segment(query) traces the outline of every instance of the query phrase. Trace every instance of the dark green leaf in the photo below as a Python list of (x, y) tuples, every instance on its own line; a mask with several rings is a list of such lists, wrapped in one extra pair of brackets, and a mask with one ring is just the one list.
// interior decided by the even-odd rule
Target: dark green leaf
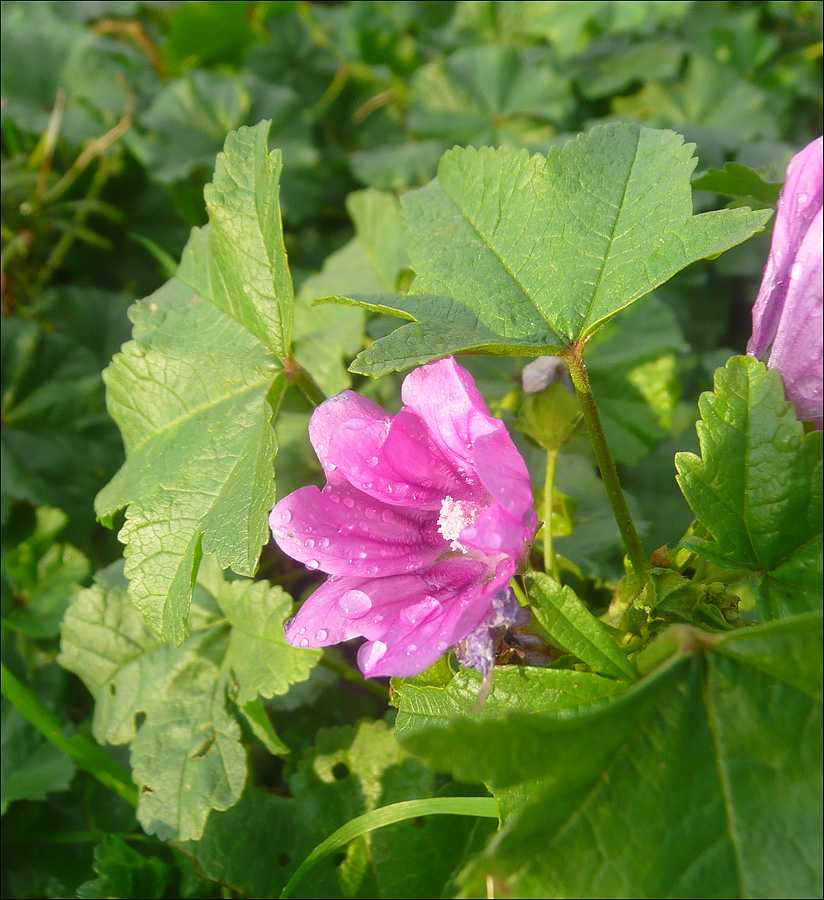
[(697, 427), (702, 457), (683, 452), (676, 456), (679, 485), (708, 537), (691, 537), (685, 542), (688, 547), (718, 565), (748, 570), (765, 576), (762, 610), (764, 618), (821, 607), (822, 445), (820, 430), (806, 434), (790, 403), (785, 401), (780, 376), (751, 357), (734, 357), (716, 372), (715, 392), (702, 394), (699, 404), (702, 418)]
[[(690, 652), (696, 641), (637, 685), (607, 701), (572, 713), (511, 713), (495, 720), (460, 718), (406, 734), (403, 743), (432, 764), (469, 780), (483, 780), (504, 798), (518, 797), (500, 835), (472, 870), (469, 885), (479, 884), (488, 873), (516, 896), (629, 896), (804, 897), (821, 893), (821, 703), (821, 616), (812, 614), (710, 640), (704, 653)], [(806, 660), (799, 670), (792, 661)]]
[(83, 884), (78, 888), (76, 896), (82, 900), (113, 897), (138, 900), (150, 900), (164, 897), (170, 880), (171, 872), (170, 866), (157, 858), (144, 856), (121, 839), (112, 835), (105, 835), (102, 844), (95, 849), (94, 869), (98, 877)]

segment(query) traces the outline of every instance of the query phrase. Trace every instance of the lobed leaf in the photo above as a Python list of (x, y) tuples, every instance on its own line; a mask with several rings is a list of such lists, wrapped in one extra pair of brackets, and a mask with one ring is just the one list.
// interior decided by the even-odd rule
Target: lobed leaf
[(635, 686), (601, 702), (575, 711), (527, 713), (516, 711), (491, 719), (455, 718), (403, 734), (401, 743), (431, 764), (467, 780), (484, 781), (501, 802), (506, 818), (501, 833), (470, 871), (464, 889), (470, 893), (489, 876), (516, 896), (665, 896), (794, 897), (815, 896), (821, 890), (821, 615), (813, 613), (737, 632), (718, 639), (692, 643)]
[(175, 278), (133, 309), (134, 336), (105, 372), (108, 408), (123, 434), (128, 460), (95, 501), (98, 516), (105, 519), (127, 506), (126, 523), (122, 531), (131, 597), (155, 632), (179, 644), (187, 635), (186, 617), (201, 553), (215, 553), (221, 565), (243, 575), (253, 575), (262, 544), (269, 538), (266, 517), (274, 502), (273, 462), (277, 446), (271, 423), (287, 384), (276, 357), (287, 353), (291, 327), (292, 292), (277, 206), (280, 160), (266, 151), (267, 124), (230, 135), (207, 200), (212, 221), (211, 229), (193, 231)]
[[(307, 678), (320, 653), (297, 650), (285, 644), (282, 621), (290, 610), (288, 595), (264, 582), (225, 581), (214, 559), (204, 564), (189, 617), (194, 634), (177, 649), (165, 643), (149, 629), (127, 597), (127, 583), (119, 563), (97, 574), (95, 586), (80, 592), (64, 618), (60, 664), (79, 675), (95, 698), (92, 732), (99, 743), (129, 744), (134, 778), (141, 790), (137, 817), (145, 829), (163, 839), (199, 839), (211, 810), (225, 810), (238, 801), (246, 779), (246, 756), (233, 703), (245, 711), (260, 692), (284, 694), (291, 684)], [(269, 723), (257, 716), (254, 729), (278, 752), (286, 751)]]
[(710, 561), (729, 568), (745, 569), (764, 576), (761, 610), (765, 619), (821, 608), (822, 462), (822, 432), (804, 433), (791, 404), (785, 401), (779, 374), (751, 357), (733, 357), (715, 375), (715, 391), (703, 394), (698, 404), (702, 417), (697, 426), (702, 456), (684, 452), (675, 455), (679, 486), (708, 537), (689, 537), (684, 544)]
[(771, 214), (740, 209), (692, 215), (690, 176), (695, 166), (691, 146), (675, 133), (622, 124), (597, 127), (544, 157), (507, 149), (452, 149), (442, 158), (435, 182), (403, 196), (412, 267), (417, 274), (410, 297), (380, 300), (384, 309), (414, 320), (360, 355), (351, 370), (376, 375), (457, 350), (528, 356), (549, 353), (593, 334), (614, 315), (694, 261), (723, 252), (760, 230)]

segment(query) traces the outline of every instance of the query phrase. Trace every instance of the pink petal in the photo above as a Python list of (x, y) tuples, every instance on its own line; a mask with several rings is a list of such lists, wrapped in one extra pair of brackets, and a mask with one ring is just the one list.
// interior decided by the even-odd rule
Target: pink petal
[(361, 636), (369, 638), (358, 654), (361, 667), (366, 675), (413, 675), (429, 666), (450, 646), (470, 633), (488, 613), (492, 596), (500, 589), (501, 579), (481, 585), (486, 566), (482, 562), (466, 557), (452, 557), (419, 572), (378, 578), (330, 578), (310, 596), (286, 628), (286, 639), (296, 647), (320, 647)]
[(492, 497), (514, 516), (521, 520), (533, 506), (533, 495), (528, 470), (523, 459), (506, 430), (502, 428), (478, 437), (474, 446), (474, 465), (481, 481)]
[(824, 138), (819, 137), (792, 158), (788, 166), (784, 186), (778, 202), (770, 252), (758, 296), (753, 309), (753, 333), (747, 348), (748, 353), (761, 359), (776, 335), (784, 310), (791, 270), (798, 250), (808, 232), (816, 228), (820, 235), (820, 227), (812, 224), (822, 205), (824, 189), (824, 164), (822, 160), (822, 147)]
[(770, 353), (768, 367), (779, 371), (783, 380), (787, 399), (794, 403), (799, 420), (812, 422), (817, 428), (822, 428), (822, 412), (824, 408), (822, 363), (824, 359), (822, 323), (822, 280), (824, 267), (822, 249), (822, 208), (818, 213), (802, 241), (789, 274), (782, 314)]
[(344, 425), (353, 434), (370, 431), (383, 426), (385, 435), (390, 426), (391, 416), (374, 402), (351, 391), (343, 391), (327, 400), (314, 410), (309, 425), (309, 434), (310, 440), (330, 483), (339, 483), (343, 480), (337, 470), (337, 462), (330, 457), (330, 441)]
[(403, 403), (422, 419), (431, 433), (432, 438), (444, 452), (447, 458), (455, 458), (457, 465), (465, 469), (469, 479), (474, 479), (473, 445), (481, 435), (503, 428), (503, 424), (492, 417), (470, 374), (449, 357), (425, 365), (411, 372), (405, 379), (402, 386)]
[(537, 516), (535, 516), (535, 526), (530, 522), (528, 526), (509, 512), (497, 502), (493, 502), (476, 521), (461, 532), (459, 542), (462, 546), (491, 554), (505, 553), (517, 561), (525, 545), (531, 538), (537, 524)]
[(402, 409), (388, 427), (384, 421), (373, 421), (367, 424), (362, 420), (342, 423), (328, 439), (327, 459), (346, 480), (361, 491), (389, 505), (432, 510), (438, 510), (445, 495), (463, 498), (475, 495), (479, 489), (468, 487), (431, 437), (423, 422), (411, 411)]
[(489, 612), (492, 597), (501, 587), (498, 579), (483, 585), (480, 579), (485, 567), (482, 563), (463, 557), (454, 557), (439, 563), (417, 576), (418, 585), (402, 585), (399, 578), (380, 579), (369, 588), (374, 607), (383, 617), (381, 634), (373, 627), (365, 630), (370, 640), (359, 649), (358, 658), (359, 666), (367, 677), (386, 676), (407, 677), (419, 673), (437, 660), (448, 648), (471, 632)]
[(437, 518), (433, 513), (386, 506), (346, 484), (338, 484), (321, 490), (313, 486), (302, 488), (282, 499), (270, 514), (269, 523), (276, 541), (283, 551), (312, 569), (318, 569), (332, 575), (368, 576), (391, 575), (420, 569), (430, 564), (448, 548), (437, 528)]

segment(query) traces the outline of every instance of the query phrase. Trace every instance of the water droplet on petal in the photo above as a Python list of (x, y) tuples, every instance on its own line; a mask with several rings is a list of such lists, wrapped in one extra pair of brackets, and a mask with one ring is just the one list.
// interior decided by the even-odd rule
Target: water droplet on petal
[(302, 647), (307, 647), (309, 643), (308, 638), (304, 638), (300, 640), (299, 645)]
[(330, 502), (334, 504), (336, 504), (340, 502), (340, 498), (337, 494), (333, 494), (330, 498)]
[(326, 538), (320, 538), (318, 541), (318, 547), (322, 549), (326, 549), (329, 545), (329, 540)]
[(418, 648), (416, 644), (410, 644), (407, 649), (406, 652), (406, 656), (410, 656), (416, 652)]
[(386, 653), (387, 648), (386, 644), (380, 641), (374, 641), (364, 655), (362, 662), (362, 667), (365, 672), (372, 668)]
[(349, 509), (353, 508), (356, 502), (350, 497), (344, 497), (343, 502), (344, 506)]
[(319, 561), (314, 559), (310, 559), (305, 562), (306, 567), (312, 570), (319, 568)]
[(373, 467), (377, 466), (378, 462), (378, 458), (374, 456), (367, 458), (367, 465), (371, 467)]
[(380, 623), (384, 620), (384, 616), (381, 614), (376, 614), (372, 620), (373, 625), (374, 624), (378, 624)]
[(391, 511), (387, 510), (382, 510), (380, 517), (383, 522), (388, 523), (392, 521), (394, 517)]
[(290, 510), (284, 509), (280, 515), (280, 521), (283, 523), (289, 523), (292, 518), (292, 514)]
[(321, 629), (316, 632), (315, 638), (319, 641), (324, 641), (328, 636), (328, 631), (325, 629)]
[(377, 512), (375, 508), (371, 507), (367, 507), (364, 512), (367, 519), (374, 519)]
[(309, 538), (304, 541), (304, 545), (307, 549), (311, 549), (315, 546), (315, 542), (313, 539)]
[(300, 628), (298, 634), (301, 635), (305, 634), (306, 633), (306, 629), (307, 628), (304, 627)]
[(372, 607), (372, 603), (367, 593), (354, 589), (345, 592), (337, 601), (337, 605), (342, 614), (351, 618), (358, 618), (364, 615), (370, 611)]

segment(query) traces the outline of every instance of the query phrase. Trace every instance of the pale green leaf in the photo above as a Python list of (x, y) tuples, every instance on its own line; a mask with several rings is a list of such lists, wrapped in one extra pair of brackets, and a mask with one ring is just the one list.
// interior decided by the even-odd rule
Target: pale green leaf
[[(178, 648), (160, 641), (129, 601), (121, 563), (99, 573), (94, 587), (80, 592), (64, 618), (60, 664), (81, 677), (95, 699), (92, 730), (99, 743), (129, 744), (134, 778), (140, 790), (138, 817), (144, 828), (162, 838), (199, 839), (211, 810), (225, 810), (238, 801), (246, 778), (246, 759), (234, 703), (250, 708), (257, 697), (255, 689), (285, 692), (291, 683), (306, 679), (319, 653), (294, 650), (283, 642), (283, 619), (290, 610), (287, 594), (265, 582), (225, 581), (214, 559), (206, 558), (188, 618), (193, 635)], [(253, 733), (260, 733), (267, 746), (285, 752), (270, 724), (268, 730), (251, 709)], [(234, 623), (223, 617), (218, 602), (224, 603), (230, 619), (235, 615), (247, 633), (236, 633)], [(231, 684), (230, 673), (233, 669), (240, 691)]]
[(211, 300), (216, 306), (241, 324), (283, 361), (289, 351), (292, 327), (294, 293), (284, 245), (279, 200), (282, 153), (268, 150), (269, 122), (263, 122), (253, 128), (243, 127), (228, 135), (223, 151), (218, 155), (213, 182), (205, 187), (204, 196), (211, 225), (209, 233)]
[(135, 339), (126, 345), (105, 373), (109, 411), (122, 430), (127, 453), (126, 463), (96, 499), (98, 516), (107, 517), (127, 505), (126, 523), (119, 536), (124, 542), (131, 596), (153, 629), (177, 644), (186, 637), (186, 617), (201, 552), (214, 552), (223, 566), (251, 576), (268, 533), (265, 519), (274, 501), (273, 459), (277, 448), (271, 422), (286, 382), (272, 355), (257, 338), (210, 302), (210, 256), (204, 232), (194, 231), (176, 277), (132, 310)]
[(608, 696), (623, 689), (625, 685), (592, 673), (561, 669), (547, 669), (522, 666), (501, 666), (493, 669), (492, 690), (480, 713), (471, 712), (481, 688), (481, 676), (473, 670), (462, 670), (445, 684), (418, 684), (415, 679), (394, 679), (393, 684), (393, 702), (399, 710), (396, 722), (397, 733), (401, 734), (463, 714), (472, 717), (499, 717), (514, 709), (536, 712), (579, 708)]

